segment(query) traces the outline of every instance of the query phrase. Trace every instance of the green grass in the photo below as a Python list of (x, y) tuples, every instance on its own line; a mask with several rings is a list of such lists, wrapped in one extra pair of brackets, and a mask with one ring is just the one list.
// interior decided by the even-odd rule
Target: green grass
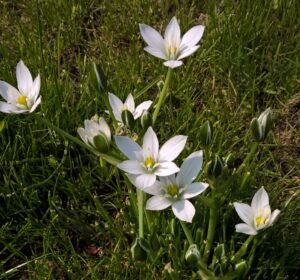
[[(136, 93), (158, 77), (163, 81), (167, 70), (160, 61), (143, 51), (144, 44), (139, 33), (138, 24), (144, 22), (162, 31), (173, 15), (179, 19), (183, 32), (198, 23), (207, 26), (198, 52), (184, 61), (184, 66), (176, 69), (171, 85), (170, 95), (160, 113), (155, 128), (162, 143), (176, 133), (189, 135), (188, 144), (182, 155), (181, 159), (199, 147), (199, 126), (208, 119), (214, 123), (215, 131), (211, 152), (226, 156), (231, 153), (233, 167), (238, 167), (250, 149), (252, 140), (248, 130), (251, 119), (270, 106), (274, 109), (276, 119), (273, 131), (259, 148), (259, 153), (250, 167), (251, 175), (250, 180), (242, 192), (238, 190), (239, 178), (228, 186), (227, 200), (218, 213), (218, 223), (215, 242), (227, 242), (227, 250), (236, 250), (245, 239), (244, 235), (234, 233), (234, 226), (238, 221), (231, 204), (234, 200), (249, 203), (256, 190), (264, 185), (271, 197), (271, 208), (283, 210), (279, 220), (268, 232), (265, 240), (258, 246), (248, 275), (249, 279), (297, 279), (300, 265), (299, 214), (299, 160), (299, 108), (300, 2), (295, 0), (251, 1), (109, 1), (33, 1), (4, 1), (0, 2), (0, 79), (15, 85), (15, 66), (21, 58), (34, 75), (41, 74), (42, 84), (42, 104), (38, 110), (55, 125), (76, 136), (78, 127), (95, 114), (105, 115), (100, 93), (89, 88), (89, 65), (93, 62), (100, 63), (106, 73), (109, 90), (124, 98), (129, 92)], [(100, 279), (162, 279), (170, 277), (162, 271), (169, 261), (181, 279), (190, 279), (196, 273), (184, 263), (184, 255), (187, 243), (182, 242), (185, 238), (177, 220), (171, 229), (172, 211), (148, 214), (154, 219), (152, 232), (148, 232), (155, 250), (160, 249), (157, 258), (145, 263), (131, 260), (130, 247), (138, 231), (135, 209), (131, 207), (135, 194), (126, 188), (123, 175), (108, 164), (100, 168), (99, 159), (75, 144), (67, 141), (55, 132), (37, 121), (33, 115), (7, 115), (0, 113), (0, 120), (6, 125), (0, 134), (0, 279)], [(198, 226), (208, 224), (209, 212), (200, 199), (195, 201), (197, 212), (191, 229), (200, 244), (205, 239)], [(159, 88), (155, 85), (138, 97), (137, 102), (156, 98)], [(100, 252), (93, 255), (88, 249), (93, 244)], [(295, 196), (285, 208), (286, 203), (293, 194)]]

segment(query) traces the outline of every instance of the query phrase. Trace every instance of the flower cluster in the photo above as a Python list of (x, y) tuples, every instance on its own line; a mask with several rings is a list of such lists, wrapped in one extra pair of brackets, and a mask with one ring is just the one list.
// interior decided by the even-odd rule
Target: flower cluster
[[(200, 126), (198, 144), (204, 148), (206, 160), (204, 172), (200, 174), (203, 163), (203, 152), (199, 150), (193, 152), (185, 158), (179, 168), (175, 161), (183, 151), (187, 142), (187, 136), (181, 135), (174, 136), (160, 146), (157, 135), (153, 129), (160, 106), (165, 101), (171, 70), (168, 68), (168, 74), (156, 106), (152, 106), (153, 102), (148, 100), (136, 105), (133, 95), (129, 94), (124, 102), (116, 95), (112, 93), (105, 94), (104, 99), (107, 109), (105, 118), (97, 115), (90, 120), (84, 120), (84, 126), (77, 129), (81, 140), (69, 135), (50, 123), (50, 127), (55, 129), (60, 133), (99, 156), (116, 165), (136, 188), (139, 211), (139, 226), (143, 231), (143, 206), (148, 210), (159, 211), (171, 207), (174, 214), (181, 222), (190, 244), (190, 248), (186, 258), (194, 261), (199, 265), (200, 253), (196, 244), (194, 244), (185, 222), (191, 223), (197, 210), (189, 200), (208, 190), (209, 196), (206, 201), (211, 208), (207, 239), (203, 259), (207, 261), (211, 251), (216, 223), (218, 202), (221, 196), (225, 194), (224, 188), (217, 185), (221, 180), (226, 163), (220, 155), (211, 153), (209, 148), (213, 140), (213, 125), (209, 120)], [(198, 25), (192, 28), (181, 37), (181, 31), (175, 16), (167, 26), (163, 37), (153, 28), (145, 24), (140, 24), (140, 31), (143, 38), (148, 45), (145, 49), (148, 53), (165, 60), (164, 65), (170, 68), (175, 68), (183, 64), (182, 59), (192, 54), (199, 48), (199, 44), (204, 32), (204, 26)], [(0, 81), (0, 94), (7, 102), (0, 101), (0, 112), (17, 114), (24, 113), (32, 113), (41, 102), (40, 89), (41, 85), (40, 74), (33, 80), (30, 71), (21, 60), (17, 65), (16, 73), (18, 89), (3, 81)], [(236, 231), (249, 235), (256, 235), (259, 231), (272, 226), (281, 211), (277, 209), (271, 213), (268, 194), (262, 186), (254, 196), (250, 205), (236, 202), (233, 203), (235, 210), (244, 223), (236, 224)], [(250, 128), (257, 144), (265, 139), (272, 126), (271, 110), (267, 109), (259, 117), (252, 120)], [(146, 243), (141, 233), (132, 250), (134, 256), (143, 255), (143, 250), (147, 252)], [(255, 151), (254, 148), (241, 166), (245, 166)], [(136, 119), (142, 118), (141, 125), (143, 129), (137, 129)], [(151, 106), (155, 108), (152, 120), (149, 112)], [(198, 181), (206, 174), (208, 183)], [(110, 120), (115, 131), (114, 137), (110, 128)], [(125, 127), (125, 134), (119, 133)], [(239, 168), (235, 175), (243, 169)], [(109, 122), (104, 119), (111, 117)], [(144, 205), (144, 195), (147, 199)], [(134, 141), (132, 135), (136, 136)]]

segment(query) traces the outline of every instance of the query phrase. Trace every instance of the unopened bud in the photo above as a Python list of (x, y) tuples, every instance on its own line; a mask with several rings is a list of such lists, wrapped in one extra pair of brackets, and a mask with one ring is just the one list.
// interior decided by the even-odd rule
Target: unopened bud
[(235, 273), (239, 276), (247, 269), (247, 265), (246, 261), (243, 260), (241, 261), (235, 265)]
[(109, 149), (110, 145), (110, 141), (106, 136), (104, 133), (100, 133), (92, 139), (96, 148), (100, 153), (106, 153)]
[(259, 142), (264, 140), (267, 136), (267, 135), (271, 128), (273, 123), (272, 114), (272, 112), (270, 108), (269, 108), (263, 112), (259, 117), (260, 118), (255, 118), (252, 120), (250, 125), (253, 136), (255, 139), (255, 140)]
[(200, 132), (199, 130), (200, 136), (200, 142), (204, 148), (210, 145), (212, 139), (213, 133), (213, 127), (211, 122), (210, 121), (206, 121), (200, 128)]
[(207, 172), (209, 177), (213, 177), (215, 178), (219, 177), (222, 173), (224, 166), (224, 164), (222, 158), (220, 156), (216, 155), (214, 159), (210, 161), (207, 165)]
[(263, 138), (263, 134), (261, 126), (257, 118), (256, 118), (252, 119), (252, 120), (250, 124), (251, 131), (253, 136), (255, 140), (259, 142), (260, 140), (261, 142)]
[(185, 259), (189, 264), (194, 266), (197, 265), (198, 262), (200, 258), (200, 252), (198, 246), (195, 244), (193, 244), (189, 246), (188, 250), (187, 250), (185, 255)]
[(152, 119), (150, 113), (146, 110), (144, 110), (141, 116), (141, 120), (140, 118), (142, 128), (146, 130), (150, 125), (151, 127), (152, 121)]
[(107, 85), (106, 77), (100, 65), (93, 63), (92, 62), (90, 75), (91, 79), (91, 83), (92, 87), (98, 90), (98, 91), (102, 91), (106, 90), (107, 86)]
[(121, 115), (123, 123), (130, 129), (133, 129), (134, 127), (134, 118), (132, 113), (128, 110), (123, 110)]
[(221, 244), (217, 245), (217, 246), (214, 251), (214, 255), (219, 261), (224, 255), (225, 257), (225, 248), (224, 244)]
[(131, 248), (132, 258), (135, 260), (143, 261), (147, 259), (147, 256), (149, 252), (149, 246), (146, 241), (142, 238), (136, 238)]

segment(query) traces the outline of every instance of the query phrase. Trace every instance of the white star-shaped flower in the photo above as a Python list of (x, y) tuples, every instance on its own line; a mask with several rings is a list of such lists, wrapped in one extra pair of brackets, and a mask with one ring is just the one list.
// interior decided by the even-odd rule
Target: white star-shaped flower
[[(193, 182), (201, 169), (203, 161), (203, 155), (202, 151), (196, 151), (184, 160), (177, 175), (173, 175), (165, 177), (160, 177), (152, 186), (142, 189), (153, 196), (146, 202), (146, 209), (151, 210), (162, 210), (171, 206), (173, 212), (178, 219), (187, 222), (191, 222), (195, 214), (195, 209), (192, 203), (188, 199), (195, 197), (206, 190), (210, 186), (206, 183), (200, 182)], [(134, 183), (134, 176), (128, 175), (129, 179)]]
[(168, 140), (159, 150), (159, 143), (156, 135), (151, 126), (149, 127), (144, 135), (142, 148), (135, 142), (129, 138), (124, 136), (115, 136), (115, 140), (118, 147), (129, 159), (124, 161), (118, 165), (118, 168), (126, 172), (126, 173), (136, 175), (135, 182), (140, 188), (148, 187), (154, 184), (156, 180), (156, 176), (168, 176), (179, 171), (179, 169), (176, 164), (172, 162), (182, 151), (187, 141), (187, 137), (182, 135), (175, 136)]
[(40, 77), (39, 73), (35, 79), (33, 80), (30, 72), (22, 60), (17, 64), (16, 74), (18, 87), (18, 90), (14, 87), (4, 81), (0, 81), (0, 95), (7, 101), (5, 102), (0, 101), (0, 112), (9, 113), (15, 113), (17, 114), (29, 112), (33, 112), (41, 102), (41, 98), (39, 95), (41, 83)]
[(268, 227), (274, 223), (278, 216), (280, 212), (278, 209), (274, 210), (271, 214), (271, 209), (269, 203), (269, 198), (267, 193), (262, 186), (255, 194), (250, 205), (242, 203), (234, 203), (235, 210), (236, 210), (239, 216), (244, 222), (236, 225), (236, 231), (250, 235), (257, 235), (258, 231)]
[(195, 26), (185, 33), (181, 39), (181, 34), (180, 27), (177, 21), (176, 17), (173, 17), (167, 27), (165, 31), (164, 38), (153, 28), (145, 24), (140, 24), (140, 31), (143, 38), (148, 45), (145, 50), (152, 55), (165, 60), (164, 65), (170, 68), (175, 68), (183, 64), (182, 59), (194, 53), (200, 46), (196, 44), (199, 42), (203, 35), (205, 27), (201, 25)]

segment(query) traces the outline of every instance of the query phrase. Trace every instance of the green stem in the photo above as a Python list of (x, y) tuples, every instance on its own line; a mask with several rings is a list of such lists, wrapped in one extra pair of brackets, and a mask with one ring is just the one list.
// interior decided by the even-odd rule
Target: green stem
[[(200, 260), (198, 262), (198, 266), (201, 272), (205, 274), (205, 276), (209, 277), (210, 280), (215, 279), (215, 274), (207, 268), (205, 264)], [(201, 275), (200, 275), (201, 277), (203, 276)]]
[(243, 169), (247, 166), (248, 166), (251, 159), (252, 159), (256, 152), (259, 145), (258, 141), (257, 143), (256, 141), (252, 146), (250, 151), (246, 157), (243, 162), (239, 167), (237, 171), (237, 174), (240, 174)]
[(144, 237), (144, 224), (143, 217), (144, 219), (143, 213), (144, 215), (143, 210), (144, 212), (143, 206), (144, 196), (143, 191), (137, 188), (137, 195), (138, 213), (139, 231), (139, 237), (142, 238)]
[(216, 224), (217, 212), (217, 205), (216, 200), (214, 197), (214, 191), (212, 190), (211, 206), (210, 210), (210, 214), (208, 230), (207, 234), (206, 245), (204, 250), (203, 261), (205, 263), (207, 263), (210, 253), (214, 237)]
[(159, 99), (156, 105), (155, 110), (153, 114), (153, 125), (155, 124), (159, 111), (165, 99), (169, 85), (171, 79), (172, 73), (173, 72), (171, 68), (169, 68), (167, 74), (162, 91), (160, 92)]
[(194, 244), (194, 241), (191, 233), (185, 222), (184, 222), (180, 220), (180, 223), (187, 238), (190, 245)]
[(246, 252), (249, 245), (254, 238), (254, 235), (250, 235), (237, 252), (231, 259), (232, 262), (238, 262), (240, 259)]
[[(59, 134), (65, 138), (88, 150), (94, 153), (95, 151), (93, 148), (87, 145), (82, 141), (76, 137), (73, 136), (56, 126), (54, 125), (46, 119), (36, 114), (35, 113), (35, 118), (42, 123), (56, 131)], [(120, 160), (114, 157), (110, 156), (109, 155), (100, 153), (99, 156), (111, 164), (117, 166), (120, 162)]]

